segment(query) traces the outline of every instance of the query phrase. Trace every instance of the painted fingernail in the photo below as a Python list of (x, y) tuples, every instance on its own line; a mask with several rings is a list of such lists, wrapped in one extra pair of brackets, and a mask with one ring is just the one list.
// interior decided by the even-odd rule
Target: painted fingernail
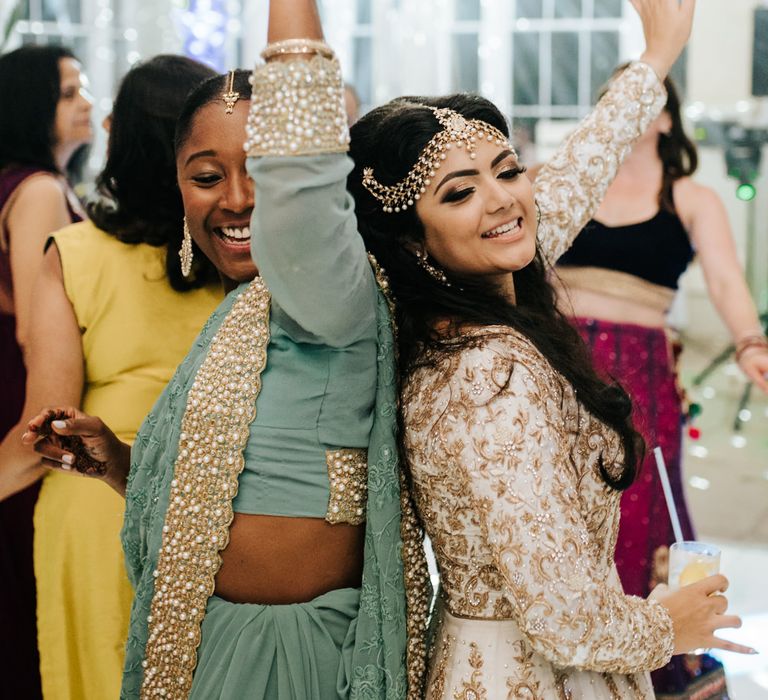
[(751, 655), (755, 655), (759, 654), (759, 651), (753, 648), (750, 648), (748, 652)]
[(63, 470), (67, 470), (67, 471), (71, 470), (72, 467), (68, 464), (66, 463), (62, 463), (61, 465), (61, 469)]
[(72, 465), (74, 462), (74, 455), (68, 454), (64, 454), (62, 457), (62, 461), (68, 465)]
[(66, 426), (66, 422), (62, 420), (53, 420), (51, 424), (54, 428), (61, 429), (65, 428)]

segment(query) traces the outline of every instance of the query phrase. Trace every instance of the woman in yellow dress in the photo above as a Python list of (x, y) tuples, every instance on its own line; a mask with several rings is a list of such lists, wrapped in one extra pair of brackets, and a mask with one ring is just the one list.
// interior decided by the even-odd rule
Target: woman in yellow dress
[(109, 488), (94, 480), (72, 478), (42, 469), (34, 452), (21, 446), (18, 429), (45, 406), (67, 401), (81, 405), (84, 410), (108, 417), (122, 439), (131, 442), (140, 424), (222, 295), (214, 267), (199, 253), (190, 278), (183, 277), (177, 252), (182, 239), (183, 207), (175, 179), (174, 126), (187, 92), (214, 73), (199, 63), (177, 56), (159, 56), (131, 70), (121, 85), (108, 126), (110, 133), (107, 163), (97, 182), (99, 196), (87, 207), (92, 220), (69, 226), (53, 235), (35, 289), (27, 360), (28, 374), (26, 401), (22, 418), (0, 446), (0, 499), (45, 476), (35, 513), (35, 572), (38, 589), (38, 637), (43, 693), (46, 700), (102, 700), (119, 696), (132, 591), (126, 576), (119, 536), (125, 502)]

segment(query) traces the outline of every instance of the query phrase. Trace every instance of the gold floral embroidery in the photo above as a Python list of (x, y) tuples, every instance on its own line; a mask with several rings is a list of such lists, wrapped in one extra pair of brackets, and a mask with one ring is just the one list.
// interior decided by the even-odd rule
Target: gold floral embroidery
[(534, 652), (521, 640), (517, 640), (512, 644), (513, 658), (516, 663), (516, 677), (507, 679), (508, 700), (535, 700), (541, 697), (540, 683), (535, 676)]
[(604, 673), (603, 677), (607, 687), (611, 695), (611, 700), (622, 700), (622, 697), (616, 684), (616, 682), (610, 674)]
[(424, 528), (417, 514), (412, 495), (412, 487), (405, 471), (405, 467), (401, 465), (400, 470), (401, 502), (401, 531), (403, 570), (406, 598), (406, 629), (407, 639), (406, 662), (408, 683), (407, 700), (419, 700), (423, 697), (427, 674), (426, 640), (432, 589), (424, 547)]
[(642, 700), (645, 696), (644, 692), (642, 691), (638, 682), (633, 676), (627, 676), (626, 679), (631, 690), (634, 694), (634, 698), (638, 700)]
[(330, 491), (326, 520), (331, 524), (345, 523), (356, 525), (365, 522), (365, 515), (367, 491), (367, 450), (359, 448), (340, 448), (326, 451), (326, 459), (329, 477)]
[(482, 672), (484, 663), (483, 658), (478, 646), (475, 642), (471, 642), (468, 661), (472, 671), (469, 681), (462, 681), (462, 688), (454, 691), (454, 700), (485, 700), (488, 698), (487, 691), (483, 685), (482, 680)]
[(185, 700), (190, 692), (207, 600), (214, 591), (214, 578), (221, 564), (220, 552), (227, 544), (233, 515), (232, 500), (237, 490), (237, 479), (244, 466), (243, 454), (261, 386), (261, 372), (265, 366), (269, 336), (269, 292), (260, 278), (256, 278), (235, 302), (216, 335), (190, 389), (182, 422), (178, 453), (174, 469), (155, 578), (155, 589), (148, 621), (148, 639), (142, 664), (145, 668), (141, 692), (142, 699)]
[(558, 671), (555, 676), (555, 683), (558, 696), (558, 700), (572, 700), (572, 694), (568, 684), (568, 674), (564, 671)]
[(451, 635), (445, 634), (441, 642), (437, 660), (433, 659), (432, 660), (434, 666), (428, 691), (427, 700), (443, 700), (446, 681), (446, 675), (454, 639)]

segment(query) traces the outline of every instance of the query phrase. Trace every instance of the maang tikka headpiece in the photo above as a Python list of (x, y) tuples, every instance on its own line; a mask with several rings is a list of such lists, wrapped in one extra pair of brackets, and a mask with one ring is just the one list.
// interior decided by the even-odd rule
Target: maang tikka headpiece
[(423, 150), (414, 166), (405, 178), (394, 185), (384, 185), (375, 179), (373, 168), (369, 167), (364, 168), (362, 183), (372, 196), (383, 204), (383, 210), (388, 213), (404, 211), (415, 204), (426, 190), (446, 156), (446, 152), (455, 146), (459, 148), (466, 147), (471, 159), (475, 159), (477, 144), (483, 140), (501, 146), (507, 145), (513, 150), (507, 137), (497, 128), (483, 121), (475, 119), (468, 119), (450, 108), (438, 108), (422, 105), (432, 111), (443, 129), (434, 135)]
[(229, 72), (228, 81), (228, 90), (221, 96), (225, 104), (225, 114), (233, 114), (234, 106), (240, 97), (240, 93), (235, 91), (234, 90), (234, 86), (235, 70)]

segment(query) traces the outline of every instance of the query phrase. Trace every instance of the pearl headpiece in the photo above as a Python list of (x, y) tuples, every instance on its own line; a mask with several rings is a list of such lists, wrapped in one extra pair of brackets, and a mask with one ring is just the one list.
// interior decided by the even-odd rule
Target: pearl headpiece
[(421, 105), (431, 110), (443, 129), (434, 135), (423, 150), (414, 166), (404, 179), (392, 186), (383, 185), (375, 179), (373, 167), (366, 167), (363, 171), (362, 185), (383, 205), (383, 210), (388, 213), (404, 211), (415, 204), (426, 190), (446, 156), (446, 152), (455, 146), (462, 149), (465, 145), (471, 159), (476, 158), (477, 143), (482, 140), (501, 146), (510, 145), (508, 139), (500, 130), (484, 121), (466, 118), (452, 109)]

